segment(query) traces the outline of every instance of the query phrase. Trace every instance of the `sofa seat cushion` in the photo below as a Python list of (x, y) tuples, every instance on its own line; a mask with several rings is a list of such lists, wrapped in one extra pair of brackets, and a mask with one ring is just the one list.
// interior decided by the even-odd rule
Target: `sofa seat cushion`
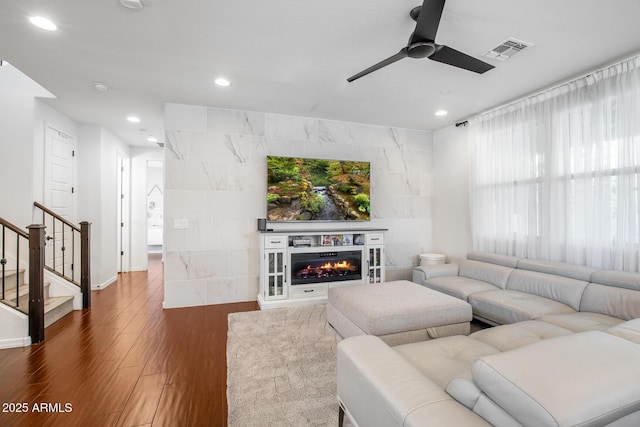
[(361, 426), (376, 427), (397, 427), (430, 425), (437, 426), (490, 426), (482, 418), (458, 403), (440, 387), (423, 375), (394, 350), (377, 337), (368, 335), (347, 338), (337, 345), (337, 389), (338, 399), (352, 418)]
[(410, 363), (444, 390), (451, 378), (467, 373), (470, 375), (471, 364), (480, 357), (498, 352), (498, 350), (482, 342), (470, 339), (466, 336), (452, 336), (438, 339), (396, 346), (393, 348)]
[(474, 293), (493, 290), (498, 290), (499, 288), (489, 283), (474, 279), (460, 276), (447, 276), (445, 277), (437, 277), (430, 279), (425, 282), (425, 286), (435, 290), (460, 299), (464, 301), (468, 301), (468, 296)]
[(609, 329), (606, 332), (633, 342), (640, 344), (640, 318), (620, 323), (620, 324)]
[(540, 317), (537, 319), (569, 330), (575, 332), (581, 332), (593, 330), (598, 330), (603, 331), (623, 322), (623, 320), (618, 318), (598, 313), (586, 312), (575, 312), (577, 313), (563, 314), (554, 314)]
[(527, 320), (533, 320), (545, 315), (554, 314), (574, 313), (576, 310), (560, 302), (536, 295), (514, 290), (501, 290), (497, 291), (489, 291), (472, 294), (468, 297), (468, 302), (472, 305), (474, 315), (487, 320), (500, 324), (507, 324), (519, 322)]
[(572, 334), (573, 332), (569, 330), (553, 324), (537, 320), (531, 320), (505, 325), (485, 329), (475, 332), (468, 337), (471, 339), (480, 341), (500, 351), (506, 351), (535, 343), (543, 340)]
[[(378, 336), (422, 329), (470, 322), (472, 318), (472, 311), (468, 303), (409, 281), (401, 280), (384, 283), (344, 286), (330, 288), (328, 294), (328, 303), (352, 322), (365, 333)], [(343, 337), (349, 336), (341, 333)]]
[[(482, 357), (472, 364), (473, 380), (484, 394), (523, 425), (548, 426), (602, 426), (624, 417), (640, 409), (640, 345), (600, 331), (590, 331), (543, 341), (507, 352)], [(535, 369), (523, 369), (523, 367), (535, 367)]]

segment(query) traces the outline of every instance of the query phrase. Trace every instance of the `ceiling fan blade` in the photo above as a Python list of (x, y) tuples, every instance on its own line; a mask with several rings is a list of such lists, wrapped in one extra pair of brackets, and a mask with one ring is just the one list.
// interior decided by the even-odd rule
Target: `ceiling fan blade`
[(356, 74), (348, 78), (347, 81), (351, 82), (373, 72), (377, 70), (393, 63), (408, 56), (408, 49), (405, 47), (396, 54)]
[(435, 41), (435, 37), (438, 29), (445, 3), (445, 0), (424, 0), (423, 4), (418, 17), (416, 27), (410, 41), (410, 44), (420, 41)]
[(429, 57), (429, 59), (464, 69), (481, 74), (482, 74), (496, 67), (456, 50), (443, 45), (438, 45), (435, 52)]

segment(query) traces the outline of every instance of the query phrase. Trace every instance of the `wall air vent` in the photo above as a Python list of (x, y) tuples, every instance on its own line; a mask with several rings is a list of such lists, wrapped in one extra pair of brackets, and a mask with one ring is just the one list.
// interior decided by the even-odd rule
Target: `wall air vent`
[(486, 57), (501, 61), (505, 61), (510, 58), (514, 55), (528, 47), (533, 46), (533, 44), (512, 38), (509, 38), (501, 43), (496, 47), (482, 55)]

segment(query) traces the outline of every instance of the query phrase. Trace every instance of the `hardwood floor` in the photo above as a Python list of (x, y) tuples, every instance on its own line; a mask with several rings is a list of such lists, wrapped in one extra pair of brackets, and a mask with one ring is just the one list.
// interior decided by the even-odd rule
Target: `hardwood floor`
[[(162, 310), (163, 290), (162, 266), (159, 257), (150, 258), (148, 272), (121, 273), (117, 282), (103, 290), (92, 292), (92, 309), (73, 312), (47, 329), (44, 343), (24, 348), (0, 350), (0, 426), (226, 426), (227, 413), (226, 392), (226, 345), (228, 312), (258, 310), (257, 303), (253, 302)], [(17, 413), (21, 409), (27, 413)]]

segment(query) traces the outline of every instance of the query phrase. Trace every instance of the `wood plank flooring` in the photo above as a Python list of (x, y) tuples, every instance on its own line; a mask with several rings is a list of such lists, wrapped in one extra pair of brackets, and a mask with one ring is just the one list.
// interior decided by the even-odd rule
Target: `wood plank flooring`
[(72, 313), (47, 329), (44, 343), (24, 348), (0, 350), (0, 426), (227, 426), (226, 379), (227, 314), (231, 312), (258, 310), (257, 303), (252, 302), (162, 310), (163, 288), (162, 265), (159, 258), (150, 256), (148, 272), (136, 272), (120, 274), (117, 282), (103, 290), (92, 292), (92, 308)]

